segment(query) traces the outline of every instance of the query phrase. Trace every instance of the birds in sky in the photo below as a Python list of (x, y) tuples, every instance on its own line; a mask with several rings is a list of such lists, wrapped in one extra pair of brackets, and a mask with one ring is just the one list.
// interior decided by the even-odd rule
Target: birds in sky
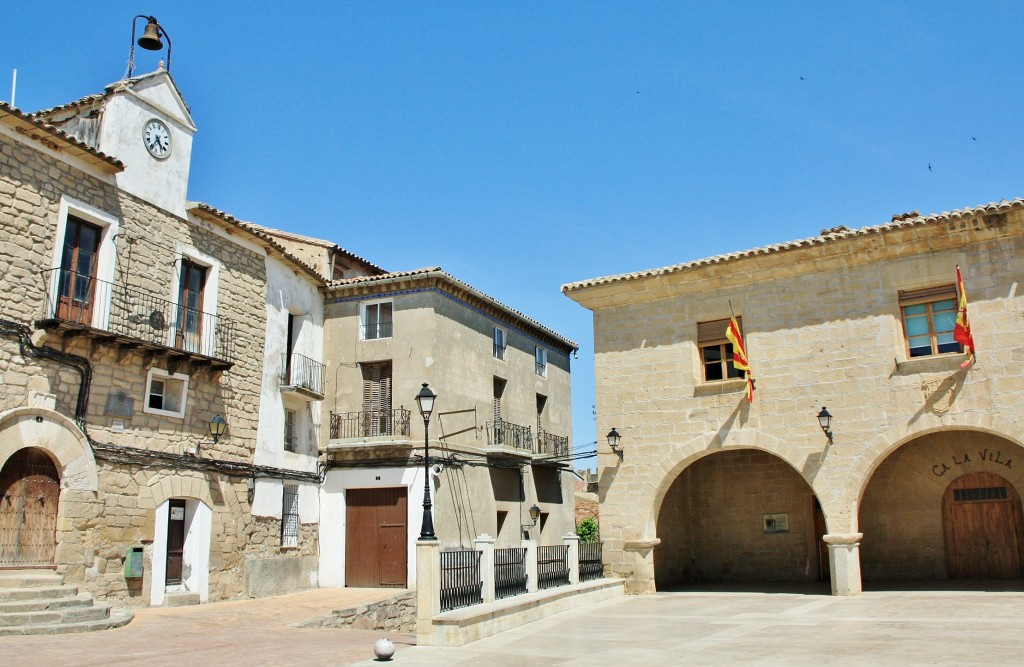
[(929, 172), (933, 171), (932, 170), (932, 166), (929, 162), (928, 167)]

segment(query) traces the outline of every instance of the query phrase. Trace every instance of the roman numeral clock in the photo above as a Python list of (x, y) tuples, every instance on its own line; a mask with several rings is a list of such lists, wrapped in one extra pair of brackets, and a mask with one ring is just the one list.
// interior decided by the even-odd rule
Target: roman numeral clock
[(168, 129), (164, 123), (154, 117), (144, 125), (143, 134), (143, 140), (146, 148), (152, 156), (160, 160), (165, 159), (170, 155), (171, 149), (171, 136)]

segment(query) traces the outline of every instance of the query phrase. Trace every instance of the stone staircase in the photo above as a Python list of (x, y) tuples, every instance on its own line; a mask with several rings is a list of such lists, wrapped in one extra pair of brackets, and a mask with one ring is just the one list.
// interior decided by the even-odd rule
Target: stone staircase
[(50, 570), (28, 569), (0, 570), (0, 635), (59, 634), (99, 630), (123, 626), (133, 618), (133, 614), (126, 610), (112, 611), (107, 603), (95, 603), (90, 593), (79, 593), (77, 586), (64, 585), (63, 577)]

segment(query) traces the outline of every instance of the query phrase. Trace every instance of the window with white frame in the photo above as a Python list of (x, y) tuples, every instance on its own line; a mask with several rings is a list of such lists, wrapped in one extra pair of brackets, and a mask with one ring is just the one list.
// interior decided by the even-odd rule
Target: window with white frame
[[(741, 378), (745, 378), (745, 371), (735, 368), (733, 361), (733, 346), (726, 336), (731, 320), (727, 318), (718, 320), (697, 323), (697, 343), (700, 350), (703, 373), (703, 382), (709, 382)], [(742, 328), (742, 317), (737, 317), (737, 324)]]
[(536, 375), (543, 377), (547, 377), (547, 350), (544, 348), (539, 346), (535, 346), (535, 357)]
[(156, 368), (151, 368), (148, 374), (144, 409), (146, 413), (179, 418), (183, 418), (186, 406), (189, 377), (183, 374), (170, 374), (164, 370)]
[(393, 330), (393, 303), (389, 300), (364, 304), (362, 310), (362, 336), (364, 340), (391, 338)]
[(282, 499), (281, 536), (281, 546), (287, 548), (293, 548), (298, 546), (299, 530), (300, 526), (299, 515), (298, 489), (297, 485), (284, 485)]
[(507, 343), (505, 330), (498, 327), (493, 327), (493, 357), (499, 360), (505, 360)]
[(285, 409), (284, 432), (284, 436), (283, 440), (284, 446), (284, 450), (290, 452), (296, 452), (297, 448), (297, 411), (290, 409)]

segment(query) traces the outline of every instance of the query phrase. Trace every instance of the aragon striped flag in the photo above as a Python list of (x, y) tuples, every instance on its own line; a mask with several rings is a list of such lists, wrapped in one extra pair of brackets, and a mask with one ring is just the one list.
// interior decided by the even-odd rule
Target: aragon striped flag
[(754, 381), (747, 354), (739, 325), (735, 316), (732, 316), (729, 326), (726, 332), (726, 337), (732, 345), (733, 350), (732, 357), (733, 366), (737, 369), (745, 371), (747, 386), (747, 394), (748, 402), (752, 403), (754, 399)]
[(970, 322), (967, 311), (967, 299), (960, 268), (957, 264), (957, 284), (958, 300), (957, 315), (953, 334), (956, 341), (962, 344), (967, 355), (967, 359), (961, 364), (961, 368), (966, 368), (975, 361), (975, 347)]

